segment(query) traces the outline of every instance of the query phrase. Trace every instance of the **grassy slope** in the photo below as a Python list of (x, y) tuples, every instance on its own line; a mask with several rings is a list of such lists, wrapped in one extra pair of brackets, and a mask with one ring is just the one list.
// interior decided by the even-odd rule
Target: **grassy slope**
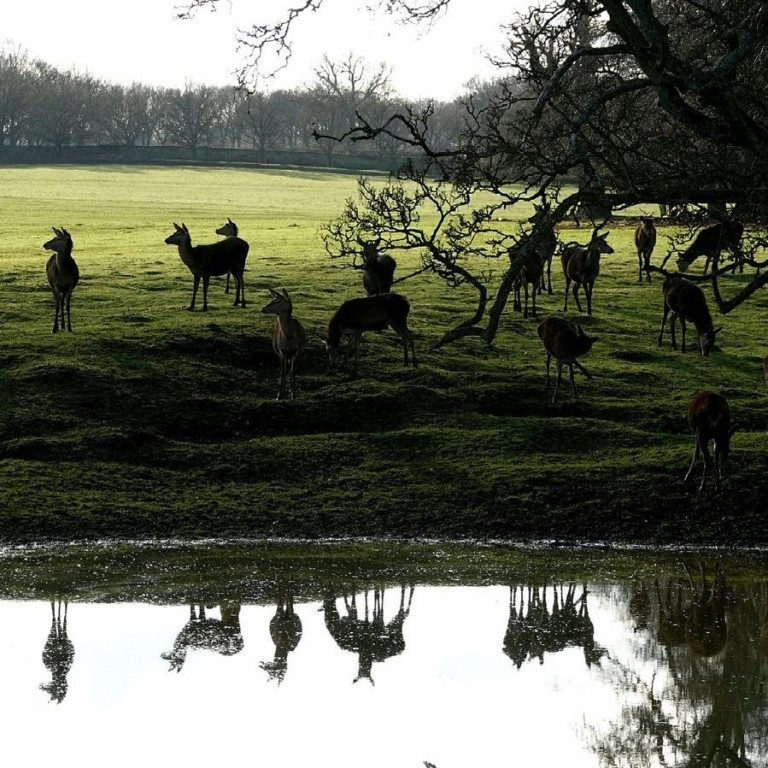
[[(595, 380), (577, 379), (581, 400), (566, 398), (552, 406), (544, 390), (544, 364), (534, 321), (508, 311), (493, 349), (468, 339), (434, 352), (430, 346), (471, 307), (473, 297), (422, 275), (398, 287), (410, 299), (420, 367), (404, 369), (392, 333), (367, 336), (357, 380), (344, 371), (328, 372), (320, 339), (330, 315), (342, 300), (361, 293), (360, 276), (328, 258), (318, 236), (318, 226), (336, 215), (355, 190), (354, 176), (242, 170), (59, 167), (1, 169), (0, 302), (0, 538), (9, 541), (131, 536), (434, 536), (709, 543), (767, 543), (762, 500), (766, 498), (766, 394), (761, 378), (766, 300), (764, 291), (723, 321), (721, 349), (708, 359), (657, 347), (661, 283), (638, 284), (630, 223), (611, 229), (616, 255), (605, 257), (594, 295), (595, 314), (583, 324), (600, 339), (584, 362)], [(251, 244), (246, 281), (247, 309), (233, 309), (220, 280), (212, 282), (208, 314), (184, 312), (191, 295), (191, 277), (173, 248), (162, 243), (176, 221), (188, 224), (195, 242), (214, 241), (213, 229), (231, 215)], [(685, 420), (686, 403), (701, 388), (716, 388), (729, 398), (737, 425), (727, 491), (718, 496), (681, 485), (693, 446)], [(275, 402), (277, 365), (270, 346), (272, 319), (259, 313), (269, 287), (286, 286), (312, 341), (299, 363), (300, 398), (295, 403)], [(44, 278), (45, 253), (40, 247), (54, 225), (70, 229), (83, 279), (73, 298), (74, 334), (51, 335), (52, 298)], [(540, 312), (561, 309), (563, 284), (557, 263), (553, 270), (555, 295), (540, 298)], [(398, 275), (417, 265), (398, 255)], [(587, 230), (562, 232), (563, 239), (585, 239)]]

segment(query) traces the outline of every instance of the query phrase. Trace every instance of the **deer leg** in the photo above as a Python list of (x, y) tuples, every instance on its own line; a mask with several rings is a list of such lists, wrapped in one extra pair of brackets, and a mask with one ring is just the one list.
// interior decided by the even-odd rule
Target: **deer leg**
[(573, 363), (568, 363), (570, 378), (574, 399), (578, 399), (577, 389), (576, 389), (574, 373), (574, 368)]
[(225, 294), (229, 294), (230, 292), (230, 282), (231, 272), (228, 272), (226, 276), (225, 293)]
[(551, 281), (551, 258), (547, 260), (547, 291), (550, 296), (553, 293)]
[[(66, 306), (67, 326), (67, 330), (72, 333), (71, 316), (71, 291), (68, 291), (66, 298)], [(64, 320), (62, 315), (62, 329)]]
[(552, 400), (553, 405), (556, 399), (558, 389), (560, 384), (562, 367), (563, 364), (561, 360), (557, 359), (556, 362), (556, 380)]
[(573, 363), (582, 373), (586, 378), (591, 380), (592, 379), (592, 375), (588, 372), (578, 360), (574, 360)]
[(669, 312), (669, 308), (665, 303), (663, 310), (663, 312), (660, 329), (657, 341), (657, 346), (662, 346), (662, 342), (664, 329), (667, 319)]
[(208, 311), (207, 298), (208, 288), (210, 279), (210, 275), (208, 273), (204, 273), (202, 277), (203, 283), (203, 311), (206, 312)]
[(587, 302), (587, 314), (591, 316), (592, 314), (592, 305), (591, 307), (592, 297), (593, 283), (586, 282), (584, 286), (585, 293)]
[(548, 352), (545, 353), (546, 359), (546, 388), (548, 392), (550, 389), (550, 372), (551, 354)]
[(295, 400), (295, 394), (296, 390), (295, 383), (295, 362), (296, 356), (292, 355), (289, 366), (290, 382), (290, 394), (291, 400)]
[(642, 282), (643, 259), (642, 251), (638, 251), (638, 261), (639, 267), (638, 282)]
[(677, 346), (675, 330), (675, 326), (677, 319), (677, 314), (672, 311), (670, 318), (670, 333), (672, 346), (675, 351)]
[(572, 294), (576, 304), (579, 312), (582, 313), (582, 307), (579, 300), (578, 293), (580, 287), (579, 283), (574, 282), (572, 289)]
[(650, 251), (645, 254), (644, 262), (645, 260), (645, 266), (644, 266), (646, 273), (647, 282), (649, 283), (651, 282), (650, 263), (650, 259), (651, 255)]
[(684, 483), (687, 482), (693, 470), (700, 451), (699, 434), (697, 433), (695, 437), (694, 449), (693, 454), (692, 460), (688, 470), (683, 480)]
[(200, 275), (196, 274), (194, 276), (193, 293), (191, 303), (187, 310), (194, 311), (195, 307), (196, 299), (200, 281)]
[(240, 288), (240, 304), (241, 308), (245, 308), (246, 304), (244, 292), (244, 270), (239, 270)]
[(57, 293), (54, 293), (55, 309), (54, 322), (52, 330), (52, 333), (57, 333), (59, 329), (59, 313), (60, 299)]
[(686, 335), (687, 325), (685, 320), (681, 314), (679, 320), (681, 331), (681, 340), (682, 338), (681, 348), (684, 353), (687, 351), (686, 342)]
[(568, 296), (571, 283), (571, 280), (566, 277), (565, 294), (565, 298), (563, 310), (564, 312), (567, 311), (568, 301)]

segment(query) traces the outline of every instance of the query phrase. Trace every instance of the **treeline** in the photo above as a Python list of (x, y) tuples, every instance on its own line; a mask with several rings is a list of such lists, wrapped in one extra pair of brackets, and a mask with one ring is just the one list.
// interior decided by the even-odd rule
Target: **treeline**
[[(363, 110), (372, 121), (405, 107), (393, 92), (383, 66), (372, 72), (362, 60), (351, 57), (339, 65), (326, 60), (316, 69), (314, 81), (298, 89), (249, 94), (230, 87), (187, 84), (183, 89), (154, 87), (138, 83), (127, 86), (111, 84), (87, 73), (60, 70), (17, 50), (0, 49), (0, 162), (100, 161), (151, 160), (222, 160), (222, 150), (238, 151), (231, 154), (241, 162), (290, 163), (345, 167), (395, 168), (406, 158), (404, 145), (385, 136), (364, 143), (317, 141), (312, 132), (339, 135), (356, 123), (355, 111)], [(465, 113), (458, 101), (434, 104), (429, 129), (436, 142), (446, 147), (454, 143), (462, 130)]]

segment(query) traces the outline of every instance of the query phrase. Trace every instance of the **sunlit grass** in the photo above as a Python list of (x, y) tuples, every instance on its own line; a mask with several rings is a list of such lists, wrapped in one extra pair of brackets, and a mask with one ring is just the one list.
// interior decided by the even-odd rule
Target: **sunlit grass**
[[(508, 306), (492, 349), (471, 338), (434, 350), (444, 332), (473, 313), (475, 296), (469, 288), (454, 290), (425, 273), (396, 286), (411, 302), (419, 369), (403, 369), (393, 333), (367, 335), (357, 379), (344, 369), (329, 373), (321, 340), (330, 316), (343, 300), (362, 293), (360, 274), (326, 254), (319, 231), (357, 193), (355, 176), (315, 172), (145, 167), (32, 167), (0, 169), (3, 227), (0, 242), (0, 481), (4, 507), (0, 535), (10, 539), (98, 536), (235, 535), (315, 536), (370, 535), (652, 539), (668, 537), (669, 515), (682, 519), (676, 533), (710, 540), (732, 529), (735, 514), (748, 535), (764, 488), (767, 411), (760, 361), (765, 354), (765, 292), (721, 321), (720, 349), (709, 358), (656, 346), (661, 309), (661, 283), (638, 283), (632, 217), (610, 225), (614, 255), (603, 257), (592, 317), (580, 316), (586, 331), (600, 338), (584, 362), (594, 380), (576, 374), (580, 400), (574, 401), (567, 381), (555, 406), (544, 388), (544, 359), (534, 319), (524, 319)], [(699, 388), (717, 388), (729, 398), (739, 431), (734, 438), (730, 491), (720, 502), (679, 485), (693, 449), (684, 414), (688, 401)], [(187, 311), (193, 280), (174, 248), (163, 243), (176, 222), (188, 224), (195, 243), (215, 241), (214, 230), (230, 216), (251, 245), (246, 274), (246, 309), (234, 308), (221, 279), (212, 280), (208, 313)], [(277, 403), (277, 362), (269, 344), (274, 320), (258, 311), (268, 299), (267, 287), (287, 287), (310, 341), (298, 364), (299, 400)], [(52, 334), (53, 302), (43, 273), (47, 254), (41, 247), (54, 225), (71, 231), (82, 278), (72, 301), (74, 334)], [(557, 259), (553, 265), (554, 294), (539, 297), (540, 315), (563, 308), (563, 283)], [(418, 255), (396, 254), (399, 276), (418, 268)], [(589, 228), (561, 231), (561, 239), (588, 241)], [(487, 264), (493, 291), (505, 264)], [(661, 229), (654, 263), (660, 263), (669, 230)], [(707, 531), (683, 521), (706, 519)]]

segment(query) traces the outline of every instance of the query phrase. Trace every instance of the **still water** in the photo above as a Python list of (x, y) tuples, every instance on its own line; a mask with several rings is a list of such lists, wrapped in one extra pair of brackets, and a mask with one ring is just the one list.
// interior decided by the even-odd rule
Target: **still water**
[(578, 552), (473, 547), (321, 545), (257, 546), (212, 543), (202, 546), (57, 548), (7, 551), (0, 556), (0, 682), (3, 764), (38, 767), (53, 762), (83, 766), (354, 766), (465, 768), (472, 766), (768, 766), (768, 556), (760, 553)]

